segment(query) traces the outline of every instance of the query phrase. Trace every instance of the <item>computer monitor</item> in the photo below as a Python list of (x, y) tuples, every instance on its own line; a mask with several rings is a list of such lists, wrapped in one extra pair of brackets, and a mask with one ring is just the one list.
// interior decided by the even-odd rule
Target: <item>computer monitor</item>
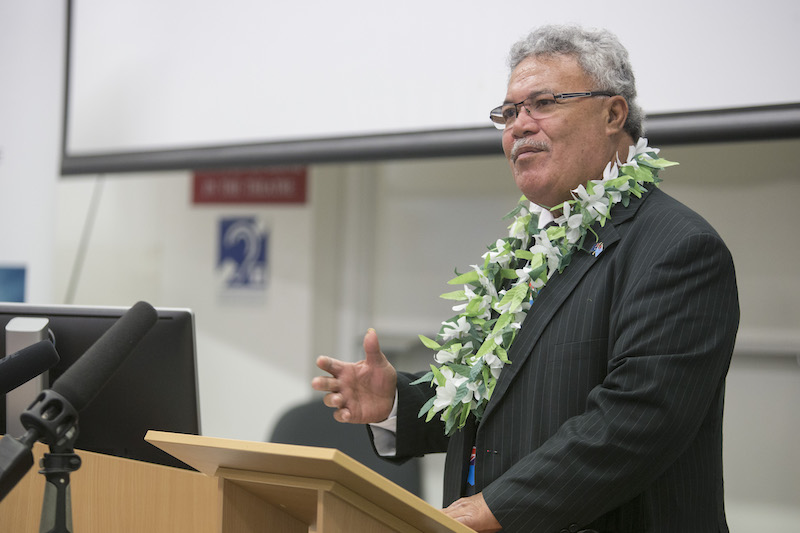
[[(182, 468), (190, 467), (143, 440), (149, 429), (200, 435), (200, 422), (194, 325), (194, 318), (191, 310), (158, 308), (156, 322), (94, 399), (79, 414), (79, 435), (75, 444), (76, 450), (84, 450)], [(5, 353), (7, 323), (15, 317), (45, 318), (61, 362), (50, 370), (48, 380), (50, 385), (93, 345), (129, 308), (113, 307), (0, 303), (0, 353)], [(5, 434), (6, 420), (5, 397), (1, 395), (0, 428)]]

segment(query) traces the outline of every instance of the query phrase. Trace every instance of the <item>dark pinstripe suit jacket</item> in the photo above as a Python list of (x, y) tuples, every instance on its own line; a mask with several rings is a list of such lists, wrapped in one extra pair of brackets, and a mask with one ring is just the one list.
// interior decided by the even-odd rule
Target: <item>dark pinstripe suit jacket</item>
[(530, 311), (509, 354), (512, 364), (504, 369), (480, 425), (469, 427), (447, 440), (439, 423), (424, 424), (416, 415), (433, 390), (426, 386), (408, 386), (413, 376), (399, 375), (397, 458), (447, 450), (444, 505), (461, 496), (469, 452), (476, 443), (476, 486), (506, 532), (551, 532), (593, 530), (600, 532), (727, 532), (723, 501), (721, 434), (724, 385), (740, 317), (732, 257), (715, 230), (697, 214), (657, 189), (625, 206), (614, 206), (610, 223), (595, 228), (605, 249), (599, 256), (577, 251), (568, 269), (552, 278)]

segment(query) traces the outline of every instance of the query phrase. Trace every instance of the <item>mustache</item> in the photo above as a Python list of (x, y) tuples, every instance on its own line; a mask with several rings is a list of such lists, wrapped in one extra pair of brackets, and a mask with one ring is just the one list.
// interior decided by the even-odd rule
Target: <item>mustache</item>
[(516, 140), (510, 153), (512, 161), (516, 161), (519, 155), (523, 151), (530, 151), (530, 149), (538, 151), (549, 151), (550, 147), (546, 142), (525, 137)]

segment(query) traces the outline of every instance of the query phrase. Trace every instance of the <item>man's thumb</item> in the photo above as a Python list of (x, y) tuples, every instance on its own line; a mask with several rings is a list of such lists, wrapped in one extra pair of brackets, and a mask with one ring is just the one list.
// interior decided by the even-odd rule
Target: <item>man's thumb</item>
[(377, 333), (374, 329), (370, 328), (365, 335), (363, 343), (363, 346), (365, 354), (365, 358), (368, 364), (379, 363), (385, 362), (385, 357), (381, 351)]

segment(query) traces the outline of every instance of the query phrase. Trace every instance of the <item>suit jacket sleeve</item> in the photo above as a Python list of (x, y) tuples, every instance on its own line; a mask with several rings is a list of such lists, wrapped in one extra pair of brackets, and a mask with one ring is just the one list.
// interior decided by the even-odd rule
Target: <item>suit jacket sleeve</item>
[[(721, 239), (712, 231), (685, 235), (671, 243), (636, 243), (628, 257), (598, 277), (587, 276), (582, 282), (610, 284), (609, 317), (607, 349), (607, 366), (603, 382), (589, 390), (584, 411), (567, 419), (544, 443), (518, 459), (481, 489), (487, 504), (507, 531), (557, 531), (569, 524), (585, 524), (633, 499), (656, 481), (703, 432), (719, 431), (719, 427), (707, 427), (709, 410), (720, 408), (721, 394), (738, 323), (738, 305), (732, 259)], [(535, 413), (555, 406), (518, 405), (513, 409), (498, 405), (497, 418), (484, 429), (485, 448), (508, 450), (512, 437), (519, 441), (527, 436), (506, 432), (523, 409)], [(695, 473), (686, 471), (687, 480)]]
[[(397, 424), (395, 436), (396, 452), (394, 456), (380, 456), (385, 460), (395, 463), (402, 463), (414, 457), (418, 457), (428, 453), (443, 452), (447, 450), (448, 439), (444, 434), (444, 426), (436, 421), (425, 423), (425, 419), (418, 416), (419, 412), (422, 407), (434, 393), (434, 389), (425, 384), (413, 385), (410, 384), (424, 374), (398, 373), (397, 379), (398, 399)], [(380, 455), (374, 445), (374, 437), (371, 427), (366, 425), (376, 454)]]

